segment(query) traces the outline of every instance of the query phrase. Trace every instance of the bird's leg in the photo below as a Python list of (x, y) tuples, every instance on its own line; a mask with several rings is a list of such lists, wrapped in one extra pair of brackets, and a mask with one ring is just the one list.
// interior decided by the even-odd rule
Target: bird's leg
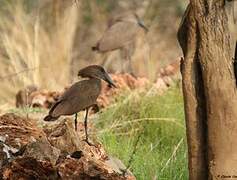
[[(130, 74), (134, 77), (136, 77), (133, 71), (132, 65), (131, 52), (132, 45), (128, 45), (130, 46), (124, 48), (125, 57), (126, 61), (126, 63), (123, 63), (127, 65), (127, 69), (129, 74)], [(124, 65), (123, 71), (126, 71), (126, 67)]]
[(85, 142), (87, 142), (87, 144), (91, 146), (92, 145), (89, 141), (88, 138), (87, 125), (87, 121), (89, 108), (86, 108), (86, 113), (84, 123), (85, 130), (85, 134), (86, 138), (85, 136)]
[(122, 74), (126, 73), (127, 68), (127, 64), (128, 60), (127, 62), (128, 58), (127, 59), (128, 55), (127, 57), (128, 51), (129, 50), (125, 47), (122, 47), (124, 48), (121, 48), (121, 57), (126, 60), (124, 61), (126, 62), (122, 61), (121, 62), (121, 73), (124, 73)]
[(128, 64), (129, 62), (128, 66), (128, 70), (131, 75), (135, 77), (135, 75), (134, 75), (132, 66), (131, 57), (129, 55), (128, 60)]
[(85, 138), (86, 142), (88, 141), (88, 137), (87, 126), (87, 122), (88, 112), (88, 108), (86, 108), (86, 113), (84, 121), (85, 134), (86, 138), (86, 140)]
[(136, 78), (135, 74), (134, 74), (132, 66), (132, 62), (130, 54), (128, 52), (127, 56), (128, 66), (128, 70), (129, 74), (130, 74), (134, 77)]
[(75, 115), (75, 121), (74, 119), (75, 127), (75, 131), (77, 131), (77, 112)]

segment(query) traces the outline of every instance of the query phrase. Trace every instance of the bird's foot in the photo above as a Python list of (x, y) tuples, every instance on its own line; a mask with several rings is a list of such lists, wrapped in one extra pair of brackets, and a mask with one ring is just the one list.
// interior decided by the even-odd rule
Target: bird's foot
[(90, 146), (95, 146), (96, 148), (96, 145), (95, 145), (88, 141), (90, 140), (87, 139), (82, 140), (84, 141)]

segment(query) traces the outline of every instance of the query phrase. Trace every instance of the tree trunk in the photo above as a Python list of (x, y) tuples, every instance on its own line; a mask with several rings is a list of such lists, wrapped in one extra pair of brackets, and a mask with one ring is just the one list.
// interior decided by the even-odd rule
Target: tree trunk
[(226, 176), (230, 177), (237, 176), (237, 103), (236, 84), (232, 59), (235, 45), (233, 35), (231, 35), (229, 23), (231, 20), (227, 14), (232, 14), (228, 12), (227, 3), (223, 0), (190, 0), (190, 4), (187, 9), (180, 27), (178, 34), (178, 38), (184, 54), (184, 60), (181, 65), (181, 69), (183, 80), (183, 89), (185, 104), (185, 109), (187, 132), (189, 156), (189, 176), (191, 180), (195, 180), (216, 179), (220, 179)]

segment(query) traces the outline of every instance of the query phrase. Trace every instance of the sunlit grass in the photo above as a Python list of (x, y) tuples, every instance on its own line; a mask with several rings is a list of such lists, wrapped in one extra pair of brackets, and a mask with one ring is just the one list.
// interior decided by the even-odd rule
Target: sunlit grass
[(141, 93), (135, 91), (130, 94), (125, 94), (117, 99), (117, 103), (103, 111), (99, 117), (97, 126), (100, 130), (98, 132), (100, 138), (103, 144), (110, 153), (119, 158), (126, 164), (128, 161), (133, 150), (133, 145), (137, 138), (138, 134), (142, 133), (138, 148), (131, 166), (132, 171), (138, 179), (168, 179), (166, 180), (175, 179), (187, 179), (187, 152), (184, 121), (183, 102), (182, 96), (179, 88), (173, 87), (161, 96), (159, 95), (147, 96), (145, 92)]

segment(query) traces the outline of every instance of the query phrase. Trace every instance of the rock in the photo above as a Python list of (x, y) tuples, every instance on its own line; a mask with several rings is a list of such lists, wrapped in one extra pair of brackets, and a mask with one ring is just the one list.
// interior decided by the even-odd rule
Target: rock
[(180, 70), (180, 60), (177, 60), (173, 61), (173, 62), (169, 64), (165, 67), (161, 69), (160, 70), (160, 75), (161, 77), (168, 76), (173, 76), (178, 74)]
[(48, 161), (55, 165), (60, 155), (61, 151), (58, 149), (52, 146), (45, 137), (43, 137), (41, 138), (36, 140), (31, 142), (32, 143), (27, 144), (27, 145), (24, 151), (23, 156), (32, 157), (38, 160), (43, 161)]
[(74, 151), (81, 150), (82, 146), (82, 141), (81, 143), (82, 137), (75, 132), (75, 130), (73, 124), (69, 122), (73, 120), (69, 119), (68, 118), (68, 122), (66, 119), (60, 122), (50, 123), (44, 127), (44, 131), (46, 134), (51, 145), (59, 149), (63, 152), (66, 152), (70, 154), (74, 152)]
[(31, 105), (33, 107), (46, 108), (50, 108), (58, 99), (62, 93), (60, 92), (51, 91), (43, 90), (40, 90), (33, 92), (30, 94), (31, 100), (32, 98)]
[[(171, 85), (176, 80), (181, 79), (179, 71), (180, 69), (180, 60), (176, 60), (169, 64), (165, 67), (160, 69), (157, 81), (155, 84), (149, 81), (149, 79), (142, 77), (136, 77), (136, 78), (131, 75), (127, 73), (123, 74), (110, 74), (117, 87), (118, 88), (109, 88), (105, 82), (102, 83), (102, 91), (99, 97), (97, 102), (100, 108), (103, 108), (109, 105), (112, 101), (114, 96), (125, 90), (129, 90), (134, 89), (143, 88), (153, 84), (157, 88), (163, 88), (164, 91), (163, 85), (160, 85), (160, 78), (164, 82), (167, 87)], [(34, 86), (29, 86), (24, 89), (19, 91), (16, 96), (16, 107), (23, 107), (27, 105), (34, 107), (50, 108), (57, 100), (62, 94), (69, 86), (65, 87), (63, 91), (61, 92), (50, 91), (44, 90), (40, 90)]]
[(79, 160), (71, 158), (66, 158), (63, 162), (58, 165), (58, 170), (59, 174), (62, 178), (63, 179), (83, 179), (87, 180), (92, 179), (101, 179), (122, 180), (129, 180), (127, 179), (133, 180), (136, 178), (132, 175), (128, 175), (124, 176), (120, 173), (116, 172), (113, 167), (108, 166), (109, 164), (102, 161), (99, 161), (95, 159), (88, 159), (85, 157), (81, 157)]
[[(9, 162), (10, 162), (16, 158), (16, 156), (21, 155), (24, 153), (28, 153), (28, 155), (34, 156), (40, 159), (44, 159), (43, 156), (48, 157), (48, 154), (51, 153), (50, 160), (53, 158), (52, 153), (53, 148), (49, 148), (50, 144), (48, 143), (47, 145), (45, 135), (43, 131), (37, 128), (33, 120), (31, 119), (23, 118), (14, 114), (10, 113), (2, 116), (0, 116), (0, 167), (1, 167)], [(38, 139), (44, 138), (45, 140), (44, 145), (41, 139), (38, 143)], [(37, 152), (40, 146), (42, 150), (42, 151)], [(56, 158), (55, 162), (58, 159)], [(37, 147), (38, 145), (38, 149), (36, 149)]]
[(23, 118), (12, 113), (9, 113), (4, 115), (0, 116), (0, 139), (4, 139), (4, 143), (9, 146), (19, 149), (31, 141), (35, 139), (37, 139), (43, 136), (45, 136), (44, 132), (42, 130), (38, 129), (36, 125), (32, 119)]
[(5, 143), (0, 141), (0, 168), (1, 168), (13, 159), (14, 159), (15, 154), (18, 154), (16, 153), (21, 152), (21, 150), (19, 150), (10, 146), (6, 145)]
[(5, 148), (4, 145), (5, 147), (4, 143), (0, 142), (0, 169), (5, 165), (8, 163), (8, 158), (9, 160), (10, 153), (3, 148)]
[(32, 93), (38, 90), (37, 86), (33, 85), (29, 85), (31, 86), (27, 86), (26, 88), (19, 91), (18, 92), (16, 95), (16, 107), (22, 107), (29, 106), (31, 104), (32, 100), (32, 98), (30, 96)]
[[(178, 59), (160, 70), (159, 76), (156, 83), (149, 82), (149, 79), (142, 77), (136, 77), (136, 78), (131, 75), (127, 73), (123, 74), (111, 74), (111, 76), (117, 87), (118, 88), (112, 88), (108, 87), (107, 83), (102, 82), (102, 90), (100, 95), (97, 100), (98, 106), (101, 108), (107, 107), (113, 100), (115, 96), (125, 90), (139, 89), (148, 87), (148, 85), (154, 85), (157, 89), (162, 88), (161, 91), (165, 90), (162, 83), (164, 82), (166, 87), (168, 87), (173, 84), (174, 81), (180, 79), (180, 75), (179, 70), (180, 61)], [(60, 92), (41, 90), (36, 90), (32, 91), (28, 90), (22, 90), (16, 95), (23, 98), (15, 98), (18, 99), (22, 99), (27, 95), (30, 106), (35, 107), (50, 108), (57, 100), (62, 94), (69, 86), (64, 88), (64, 91)], [(16, 100), (17, 107), (21, 106), (18, 104), (26, 104), (21, 102), (23, 100)]]
[[(110, 156), (108, 159), (109, 160), (104, 161), (106, 162), (104, 163), (110, 167), (112, 167), (114, 171), (120, 174), (124, 173), (121, 171), (126, 169), (126, 166), (118, 159)], [(128, 172), (129, 175), (132, 175), (131, 172)]]
[(32, 107), (36, 107), (40, 108), (46, 106), (45, 104), (47, 103), (47, 96), (44, 94), (37, 92), (35, 92), (31, 94), (32, 99), (31, 104)]
[(162, 91), (168, 88), (163, 78), (158, 78), (155, 84), (156, 88), (157, 89)]
[(61, 94), (60, 92), (50, 91), (37, 89), (39, 88), (31, 84), (31, 86), (28, 86), (24, 89), (18, 91), (16, 95), (16, 107), (21, 108), (28, 106), (31, 107), (50, 108), (54, 102), (58, 99)]
[(94, 146), (90, 146), (85, 142), (81, 140), (84, 138), (84, 128), (82, 123), (78, 128), (78, 131), (75, 131), (73, 121), (70, 119), (65, 119), (50, 123), (44, 127), (44, 131), (39, 127), (36, 126), (33, 120), (14, 115), (15, 114), (6, 114), (0, 117), (0, 179), (8, 179), (12, 180), (25, 179), (87, 179), (113, 179), (117, 180), (134, 179), (136, 178), (130, 173), (123, 175), (121, 169), (125, 169), (125, 167), (121, 161), (109, 157), (103, 148), (101, 144), (92, 142), (96, 145)]
[(83, 156), (83, 152), (81, 151), (77, 151), (73, 152), (70, 156), (70, 157), (75, 159), (79, 159)]
[[(101, 94), (98, 99), (98, 104), (100, 108), (103, 108), (109, 105), (114, 96), (118, 94), (122, 91), (125, 90), (129, 90), (137, 88), (142, 88), (148, 85), (150, 81), (146, 78), (142, 78), (138, 77), (136, 78), (131, 75), (127, 73), (124, 74), (111, 74), (112, 78), (116, 84), (117, 88), (112, 88), (108, 87), (107, 83), (103, 82), (102, 85), (102, 90)], [(60, 92), (41, 90), (32, 91), (32, 92), (24, 90), (20, 90), (18, 94), (23, 94), (27, 92), (28, 102), (29, 100), (28, 105), (32, 107), (50, 108), (52, 104), (56, 102), (56, 101), (59, 97), (69, 86), (65, 87), (64, 91)], [(25, 104), (18, 100), (16, 100), (17, 108), (23, 106), (18, 104)], [(20, 98), (15, 98), (18, 99)]]
[(31, 180), (35, 179), (44, 180), (53, 180), (60, 179), (57, 173), (57, 168), (53, 167), (51, 163), (47, 161), (41, 161), (34, 159), (36, 158), (28, 157), (20, 157), (11, 162), (5, 166), (5, 167), (0, 170), (0, 179), (19, 180), (19, 179), (26, 180)]
[(89, 146), (86, 142), (82, 141), (84, 140), (84, 128), (83, 123), (78, 123), (78, 129), (79, 130), (75, 131), (74, 125), (72, 120), (68, 118), (69, 119), (65, 119), (58, 123), (53, 123), (48, 125), (44, 127), (44, 130), (46, 134), (51, 145), (59, 149), (63, 152), (65, 152), (69, 154), (71, 154), (76, 151), (82, 151), (82, 153), (95, 158), (104, 160), (107, 159), (107, 155), (105, 151), (102, 146), (98, 143), (96, 143), (92, 142), (97, 145), (95, 146)]
[(117, 87), (118, 88), (109, 88), (106, 83), (102, 83), (102, 91), (100, 95), (97, 100), (99, 106), (103, 108), (106, 107), (112, 102), (113, 98), (114, 97), (120, 93), (125, 90), (130, 90), (140, 88), (145, 88), (148, 84), (149, 86), (149, 80), (145, 78), (138, 77), (136, 78), (131, 75), (127, 73), (123, 74), (112, 74), (111, 76)]

